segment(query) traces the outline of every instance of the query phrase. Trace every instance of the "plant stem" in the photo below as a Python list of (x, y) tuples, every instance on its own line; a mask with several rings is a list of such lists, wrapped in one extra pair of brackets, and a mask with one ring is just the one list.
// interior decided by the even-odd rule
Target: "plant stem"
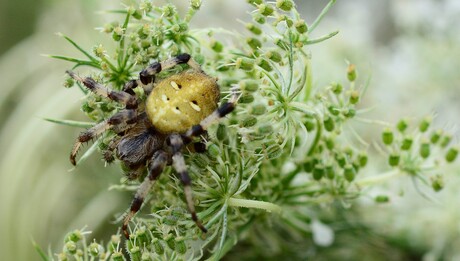
[(360, 187), (363, 187), (371, 185), (380, 184), (385, 182), (389, 180), (403, 175), (405, 173), (398, 169), (394, 169), (394, 170), (389, 171), (379, 175), (373, 176), (356, 181), (355, 184)]
[(252, 200), (237, 198), (230, 197), (227, 201), (227, 202), (229, 206), (238, 207), (252, 208), (263, 209), (269, 212), (281, 213), (282, 209), (281, 207), (275, 204), (268, 202), (260, 201), (256, 200)]

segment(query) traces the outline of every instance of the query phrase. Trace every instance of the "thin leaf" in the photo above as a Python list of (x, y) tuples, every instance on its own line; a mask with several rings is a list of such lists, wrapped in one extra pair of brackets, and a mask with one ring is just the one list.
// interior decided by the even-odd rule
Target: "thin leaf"
[(91, 146), (81, 157), (77, 162), (76, 165), (77, 166), (82, 162), (84, 161), (92, 154), (97, 150), (98, 146), (101, 142), (102, 141), (102, 137), (101, 137), (97, 139)]
[(99, 62), (89, 61), (82, 60), (75, 58), (65, 56), (53, 55), (44, 55), (51, 58), (67, 61), (70, 62), (75, 63), (79, 66), (84, 65), (90, 66), (95, 68), (100, 69)]
[(96, 124), (92, 122), (87, 122), (68, 120), (64, 120), (48, 118), (43, 118), (44, 120), (61, 125), (69, 126), (73, 127), (88, 128), (92, 127)]
[(63, 34), (62, 33), (58, 33), (59, 36), (63, 37), (75, 47), (86, 56), (92, 61), (97, 62), (98, 60), (87, 52), (81, 47), (71, 39)]
[(43, 261), (52, 261), (52, 260), (43, 250), (33, 239), (32, 242), (33, 246), (40, 256)]

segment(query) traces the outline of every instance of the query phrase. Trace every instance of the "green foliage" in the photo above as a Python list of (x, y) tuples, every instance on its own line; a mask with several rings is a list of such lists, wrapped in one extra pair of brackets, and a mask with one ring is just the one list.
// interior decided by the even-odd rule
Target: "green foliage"
[[(224, 100), (232, 86), (238, 86), (242, 93), (235, 112), (209, 130), (208, 152), (204, 154), (186, 154), (188, 167), (193, 179), (193, 189), (199, 217), (210, 232), (204, 236), (195, 226), (186, 209), (180, 182), (163, 175), (156, 184), (144, 209), (149, 215), (140, 213), (135, 217), (130, 240), (123, 241), (117, 233), (105, 244), (106, 239), (87, 242), (84, 236), (89, 232), (77, 231), (69, 233), (61, 253), (56, 255), (58, 260), (144, 260), (193, 260), (205, 258), (217, 260), (225, 256), (241, 240), (255, 248), (264, 248), (270, 241), (271, 247), (259, 253), (269, 255), (286, 247), (285, 243), (306, 242), (312, 245), (312, 221), (320, 216), (320, 207), (337, 203), (347, 206), (361, 194), (361, 188), (406, 174), (428, 183), (437, 191), (443, 187), (442, 176), (437, 174), (428, 180), (425, 174), (435, 165), (454, 161), (458, 153), (457, 147), (449, 147), (449, 135), (439, 131), (431, 133), (428, 120), (423, 120), (417, 129), (406, 120), (382, 131), (383, 153), (388, 156), (388, 167), (393, 170), (386, 174), (363, 178), (362, 170), (368, 163), (367, 143), (361, 142), (357, 145), (348, 141), (345, 126), (360, 114), (359, 105), (365, 89), (359, 85), (357, 70), (353, 64), (344, 69), (348, 82), (331, 84), (322, 88), (313, 88), (308, 45), (319, 43), (334, 36), (337, 31), (315, 39), (310, 36), (335, 1), (331, 1), (312, 24), (308, 25), (300, 16), (291, 0), (271, 2), (250, 0), (249, 4), (253, 5), (252, 20), (245, 22), (246, 32), (238, 33), (216, 28), (191, 29), (188, 24), (201, 5), (201, 1), (193, 1), (183, 18), (172, 3), (157, 7), (149, 0), (111, 13), (120, 14), (121, 21), (104, 25), (101, 31), (111, 37), (116, 44), (115, 51), (96, 44), (89, 53), (67, 36), (60, 35), (83, 54), (84, 59), (54, 55), (50, 57), (68, 61), (74, 64), (73, 68), (88, 66), (94, 68), (91, 77), (119, 91), (125, 82), (136, 77), (139, 71), (154, 60), (162, 60), (184, 52), (190, 53), (208, 74), (218, 78)], [(78, 127), (87, 127), (108, 117), (120, 109), (118, 104), (99, 97), (79, 86), (85, 96), (81, 109), (90, 119), (91, 123), (48, 119), (53, 122)], [(107, 146), (114, 134), (109, 131), (98, 139), (82, 158)], [(140, 183), (136, 181), (116, 186), (122, 190), (131, 190)], [(161, 72), (159, 79), (185, 68), (180, 66), (167, 72)], [(134, 90), (139, 99), (146, 99), (141, 87)], [(378, 196), (376, 202), (388, 202), (387, 196)], [(43, 260), (53, 260), (53, 255), (47, 256), (40, 250)], [(65, 80), (66, 88), (74, 84), (71, 80)], [(236, 45), (222, 44), (235, 41)]]

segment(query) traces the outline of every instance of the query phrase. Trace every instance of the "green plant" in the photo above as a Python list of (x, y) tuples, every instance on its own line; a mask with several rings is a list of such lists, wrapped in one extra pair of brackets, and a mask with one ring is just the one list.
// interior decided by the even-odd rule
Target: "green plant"
[[(322, 207), (338, 205), (347, 209), (354, 199), (362, 195), (362, 188), (406, 175), (429, 185), (436, 191), (443, 189), (442, 175), (436, 172), (442, 164), (453, 162), (458, 154), (458, 148), (450, 145), (450, 136), (439, 130), (432, 132), (429, 120), (423, 118), (418, 127), (403, 119), (394, 126), (386, 122), (379, 149), (387, 159), (389, 172), (365, 177), (363, 171), (370, 157), (369, 146), (352, 128), (346, 128), (351, 120), (365, 121), (357, 107), (365, 92), (367, 84), (359, 84), (356, 67), (350, 63), (346, 69), (347, 82), (331, 84), (321, 88), (313, 88), (308, 45), (319, 43), (334, 36), (337, 32), (313, 39), (312, 33), (335, 1), (330, 1), (315, 21), (309, 25), (300, 17), (292, 0), (278, 0), (274, 3), (258, 0), (247, 0), (253, 7), (252, 20), (244, 25), (247, 31), (241, 34), (218, 28), (190, 29), (189, 23), (201, 5), (201, 1), (192, 0), (186, 14), (181, 16), (174, 5), (154, 6), (150, 0), (112, 12), (124, 17), (123, 22), (107, 24), (101, 30), (110, 35), (117, 45), (114, 51), (96, 44), (90, 53), (66, 36), (62, 36), (84, 55), (84, 59), (53, 55), (52, 57), (75, 63), (74, 69), (81, 66), (93, 67), (91, 77), (120, 91), (126, 81), (137, 77), (138, 72), (153, 60), (162, 60), (183, 52), (190, 53), (202, 66), (207, 73), (218, 78), (222, 93), (227, 95), (231, 86), (237, 85), (242, 92), (236, 111), (226, 120), (209, 129), (208, 153), (186, 155), (193, 182), (193, 189), (199, 217), (208, 229), (209, 233), (203, 236), (188, 217), (179, 180), (171, 181), (169, 168), (155, 185), (148, 203), (144, 208), (149, 215), (138, 215), (131, 238), (123, 243), (119, 235), (114, 235), (107, 244), (86, 241), (84, 229), (71, 232), (66, 238), (63, 251), (56, 256), (61, 260), (76, 259), (124, 260), (127, 253), (132, 260), (150, 260), (159, 259), (176, 260), (208, 258), (212, 260), (222, 259), (238, 242), (249, 244), (257, 255), (272, 255), (285, 251), (294, 257), (301, 257), (295, 251), (297, 242), (307, 242), (314, 246), (314, 224), (321, 223)], [(85, 95), (82, 110), (91, 121), (83, 122), (48, 119), (57, 123), (78, 127), (88, 127), (107, 118), (119, 109), (116, 104), (98, 97), (77, 84)], [(105, 149), (114, 134), (108, 133), (98, 138), (80, 159), (77, 165), (98, 149)], [(135, 190), (139, 182), (128, 182), (112, 187), (121, 190)], [(145, 97), (142, 88), (135, 88), (135, 93), (141, 99)], [(179, 68), (160, 74), (161, 78), (183, 69)], [(375, 200), (379, 202), (389, 201), (385, 195), (378, 195)], [(68, 88), (75, 82), (70, 78), (64, 83)], [(48, 260), (53, 256), (40, 252), (43, 259)]]

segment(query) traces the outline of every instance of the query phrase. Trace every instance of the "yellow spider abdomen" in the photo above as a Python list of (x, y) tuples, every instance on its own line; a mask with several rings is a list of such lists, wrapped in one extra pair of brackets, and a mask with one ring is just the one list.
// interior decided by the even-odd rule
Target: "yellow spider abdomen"
[(179, 74), (173, 75), (163, 80), (155, 86), (146, 101), (146, 112), (151, 122), (157, 131), (164, 134), (179, 133), (184, 133), (191, 127), (200, 123), (206, 117), (212, 113), (217, 107), (217, 103), (219, 99), (219, 88), (215, 79), (202, 72), (192, 71), (188, 71)]

